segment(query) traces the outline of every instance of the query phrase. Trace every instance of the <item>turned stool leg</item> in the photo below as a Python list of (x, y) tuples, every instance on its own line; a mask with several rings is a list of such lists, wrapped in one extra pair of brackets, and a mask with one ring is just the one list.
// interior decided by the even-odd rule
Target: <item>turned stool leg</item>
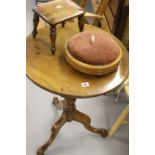
[(82, 32), (84, 27), (84, 15), (82, 15), (78, 17), (78, 24), (80, 32)]
[(33, 29), (32, 34), (33, 38), (35, 38), (37, 34), (37, 28), (39, 21), (39, 16), (35, 13), (34, 12), (33, 21)]
[(38, 155), (44, 155), (44, 153), (52, 142), (53, 142), (57, 135), (61, 127), (65, 124), (66, 120), (66, 116), (65, 116), (62, 114), (60, 118), (54, 125), (51, 131), (52, 132), (50, 137), (48, 141), (41, 147), (38, 149), (37, 154)]
[(78, 122), (83, 124), (85, 127), (87, 129), (91, 132), (93, 132), (97, 134), (99, 134), (104, 137), (105, 137), (109, 134), (108, 133), (105, 129), (99, 129), (95, 128), (90, 125), (91, 121), (91, 119), (85, 114), (77, 110), (76, 110), (74, 114), (74, 120)]
[(50, 25), (50, 34), (51, 46), (51, 50), (52, 54), (55, 54), (56, 49), (55, 45), (56, 37), (56, 25)]
[(67, 22), (62, 22), (62, 27), (64, 28), (66, 23)]

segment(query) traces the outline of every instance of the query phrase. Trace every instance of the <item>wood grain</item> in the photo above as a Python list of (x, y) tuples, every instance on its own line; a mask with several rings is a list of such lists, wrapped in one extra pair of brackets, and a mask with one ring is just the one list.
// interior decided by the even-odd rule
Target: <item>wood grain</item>
[[(78, 25), (74, 23), (67, 23), (63, 29), (59, 24), (57, 30), (58, 35), (56, 40), (57, 51), (55, 55), (51, 55), (50, 49), (49, 28), (43, 28), (38, 30), (38, 34), (37, 38), (33, 39), (32, 35), (27, 36), (26, 53), (26, 68), (27, 76), (36, 84), (47, 91), (52, 92), (58, 94), (62, 96), (66, 96), (84, 98), (92, 97), (107, 93), (120, 85), (125, 79), (128, 75), (128, 52), (124, 45), (117, 39), (112, 35), (111, 35), (118, 43), (121, 47), (123, 52), (123, 56), (117, 71), (107, 75), (99, 77), (86, 75), (75, 70), (69, 65), (65, 59), (64, 53), (65, 51), (65, 45), (68, 40), (75, 34), (79, 32)], [(103, 33), (104, 31), (96, 27), (89, 25), (85, 24), (84, 31), (89, 30), (97, 31)], [(80, 85), (84, 82), (89, 82), (89, 87), (84, 88)]]

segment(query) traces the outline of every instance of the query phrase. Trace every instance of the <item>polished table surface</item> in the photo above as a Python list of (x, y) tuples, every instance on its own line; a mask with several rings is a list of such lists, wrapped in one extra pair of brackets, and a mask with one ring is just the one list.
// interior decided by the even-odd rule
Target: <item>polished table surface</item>
[[(97, 96), (104, 94), (112, 90), (121, 84), (125, 79), (128, 75), (128, 52), (124, 45), (116, 38), (110, 34), (118, 43), (121, 47), (123, 52), (123, 57), (119, 65), (118, 70), (114, 72), (107, 75), (101, 76), (90, 76), (79, 72), (73, 69), (67, 62), (64, 55), (65, 47), (66, 42), (75, 34), (79, 32), (77, 24), (67, 22), (64, 28), (58, 25), (57, 32), (58, 36), (56, 42), (57, 50), (55, 55), (52, 55), (49, 48), (50, 47), (49, 30), (48, 28), (43, 28), (38, 31), (38, 36), (34, 39), (31, 34), (27, 37), (26, 54), (26, 69), (27, 77), (40, 87), (48, 91), (62, 96), (66, 96), (80, 98), (85, 98)], [(108, 33), (94, 26), (85, 24), (84, 31), (91, 30), (106, 33)], [(88, 82), (90, 87), (82, 87), (81, 83)]]

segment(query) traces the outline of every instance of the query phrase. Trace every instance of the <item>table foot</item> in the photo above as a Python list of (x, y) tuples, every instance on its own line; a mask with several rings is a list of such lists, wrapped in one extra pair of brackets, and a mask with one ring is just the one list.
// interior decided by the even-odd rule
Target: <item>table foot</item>
[(44, 151), (40, 149), (38, 149), (37, 154), (38, 155), (44, 155)]
[(82, 15), (78, 17), (78, 24), (80, 32), (82, 32), (84, 28), (84, 15)]
[(54, 140), (56, 137), (61, 127), (65, 124), (66, 120), (67, 120), (65, 115), (63, 113), (60, 118), (54, 125), (52, 128), (51, 133), (51, 135), (47, 142), (41, 147), (38, 149), (37, 154), (38, 155), (44, 155), (44, 153)]
[(35, 38), (37, 34), (37, 28), (39, 21), (39, 16), (35, 13), (34, 12), (33, 21), (33, 29), (32, 34), (33, 38)]
[(50, 34), (51, 46), (51, 50), (52, 54), (55, 54), (56, 49), (55, 45), (56, 37), (56, 25), (50, 25)]
[(89, 131), (100, 135), (104, 137), (106, 137), (108, 134), (107, 130), (103, 129), (99, 129), (95, 128), (90, 125), (91, 121), (91, 120), (88, 115), (85, 114), (77, 110), (76, 110), (74, 114), (74, 120), (78, 122), (83, 124), (88, 131), (89, 129)]

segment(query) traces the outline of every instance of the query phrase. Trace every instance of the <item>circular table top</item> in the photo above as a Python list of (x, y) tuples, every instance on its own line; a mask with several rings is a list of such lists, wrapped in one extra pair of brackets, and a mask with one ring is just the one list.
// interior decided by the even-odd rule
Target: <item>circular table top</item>
[[(33, 82), (42, 88), (50, 92), (57, 94), (61, 96), (65, 96), (77, 98), (85, 98), (98, 96), (106, 93), (114, 89), (124, 82), (128, 75), (128, 52), (124, 45), (117, 39), (113, 35), (109, 34), (116, 40), (121, 47), (123, 52), (123, 56), (118, 68), (115, 72), (102, 76), (92, 76), (81, 73), (73, 69), (67, 62), (64, 55), (66, 42), (75, 34), (79, 32), (78, 24), (72, 23), (67, 22), (63, 29), (60, 24), (57, 27), (57, 33), (56, 44), (57, 50), (55, 55), (51, 55), (50, 47), (49, 28), (43, 28), (39, 30), (35, 40), (31, 35), (28, 36), (26, 41), (26, 69), (27, 77)], [(99, 32), (108, 33), (94, 26), (85, 24), (84, 31), (94, 30)], [(86, 84), (86, 88), (82, 86), (82, 83)]]

